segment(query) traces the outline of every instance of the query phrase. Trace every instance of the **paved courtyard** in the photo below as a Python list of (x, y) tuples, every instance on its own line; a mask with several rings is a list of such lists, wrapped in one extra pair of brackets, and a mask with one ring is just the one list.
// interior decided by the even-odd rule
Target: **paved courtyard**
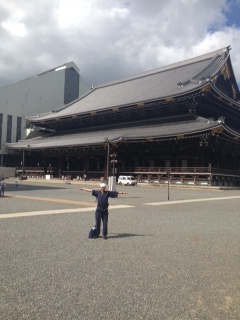
[[(91, 194), (79, 190), (84, 184), (71, 184), (47, 182), (21, 181), (17, 186), (14, 180), (7, 180), (6, 196), (0, 199), (0, 318), (4, 320), (40, 319), (45, 320), (88, 320), (92, 319), (105, 320), (146, 319), (167, 320), (192, 319), (213, 320), (240, 319), (240, 204), (240, 190), (230, 190), (222, 191), (214, 189), (170, 188), (168, 201), (168, 188), (143, 186), (129, 187), (117, 186), (118, 191), (127, 191), (128, 195), (121, 195), (116, 199), (110, 199), (109, 239), (88, 240), (88, 232), (94, 223), (95, 201)], [(98, 184), (90, 184), (86, 182), (84, 188), (98, 188)]]

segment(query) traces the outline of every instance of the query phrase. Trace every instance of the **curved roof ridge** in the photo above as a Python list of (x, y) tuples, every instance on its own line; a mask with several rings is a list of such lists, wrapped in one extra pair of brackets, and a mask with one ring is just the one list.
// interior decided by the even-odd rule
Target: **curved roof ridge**
[(210, 62), (206, 67), (199, 71), (199, 73), (195, 75), (192, 79), (195, 80), (200, 80), (213, 77), (225, 63), (229, 56), (229, 52), (224, 52), (220, 55), (221, 54), (216, 54), (212, 59)]
[(222, 52), (217, 51), (217, 52), (212, 58), (210, 62), (209, 62), (197, 72), (195, 76), (191, 78), (186, 79), (183, 81), (181, 81), (177, 84), (180, 86), (185, 86), (191, 82), (196, 83), (203, 80), (209, 81), (212, 77), (216, 75), (217, 73), (222, 67), (229, 57), (230, 56), (229, 51), (229, 47), (222, 49)]
[(214, 59), (214, 57), (222, 55), (225, 52), (229, 53), (230, 47), (230, 46), (219, 49), (212, 52), (208, 53), (198, 56), (170, 64), (168, 65), (153, 69), (130, 76), (116, 80), (101, 84), (95, 86), (96, 89), (98, 89), (116, 84), (125, 82), (144, 77), (158, 73), (181, 67), (185, 65), (191, 64), (197, 62), (204, 60), (210, 59), (210, 58)]
[[(216, 87), (216, 85), (212, 82), (210, 82), (210, 84), (212, 88), (217, 94), (221, 96), (230, 103), (233, 104), (240, 110), (240, 104), (239, 100), (234, 99), (227, 95)], [(237, 84), (236, 87), (238, 91), (239, 94), (239, 90)]]

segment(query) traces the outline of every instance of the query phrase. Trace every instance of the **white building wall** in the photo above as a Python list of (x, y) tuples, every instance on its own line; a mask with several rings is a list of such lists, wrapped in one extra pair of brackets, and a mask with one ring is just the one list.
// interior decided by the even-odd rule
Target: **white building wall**
[[(0, 148), (0, 154), (5, 153), (4, 143), (6, 143), (7, 129), (7, 121), (8, 115), (12, 115), (12, 123), (11, 142), (16, 142), (17, 121), (17, 117), (22, 117), (21, 134), (21, 139), (26, 139), (26, 122), (24, 118), (27, 116), (32, 116), (52, 111), (52, 110), (60, 108), (64, 105), (64, 103), (65, 69), (72, 67), (79, 73), (79, 68), (72, 62), (65, 64), (66, 68), (58, 68), (47, 71), (43, 73), (17, 82), (13, 84), (2, 87), (0, 87), (0, 111), (3, 115), (2, 132), (2, 136)], [(89, 86), (79, 74), (79, 97), (89, 91)]]

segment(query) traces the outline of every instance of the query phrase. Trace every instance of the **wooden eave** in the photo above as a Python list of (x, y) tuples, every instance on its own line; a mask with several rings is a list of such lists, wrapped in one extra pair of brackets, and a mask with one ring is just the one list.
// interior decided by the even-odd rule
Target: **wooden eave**
[(109, 142), (114, 144), (121, 143), (148, 142), (172, 140), (179, 140), (200, 137), (205, 134), (217, 136), (220, 138), (224, 136), (236, 144), (240, 144), (240, 134), (229, 127), (225, 124), (223, 119), (215, 120), (209, 120), (192, 114), (177, 116), (175, 120), (170, 117), (166, 119), (157, 119), (146, 122), (145, 121), (137, 122), (129, 126), (121, 126), (121, 123), (116, 127), (107, 126), (85, 130), (70, 132), (66, 131), (62, 133), (53, 133), (46, 136), (22, 141), (18, 143), (7, 144), (7, 148), (13, 150), (39, 150), (57, 148), (57, 149), (74, 148), (87, 148), (90, 146), (103, 146), (106, 144), (105, 139), (107, 137)]
[(104, 117), (115, 114), (115, 116), (120, 115), (124, 113), (138, 112), (141, 108), (141, 110), (146, 111), (153, 107), (163, 108), (164, 107), (170, 106), (174, 103), (176, 105), (181, 102), (186, 101), (193, 98), (197, 96), (201, 96), (205, 92), (210, 90), (209, 83), (204, 83), (201, 87), (197, 89), (189, 90), (188, 92), (180, 93), (177, 95), (168, 96), (157, 99), (150, 100), (137, 102), (133, 104), (129, 105), (124, 105), (116, 107), (106, 108), (102, 108), (101, 110), (88, 112), (80, 113), (65, 117), (57, 117), (50, 120), (46, 120), (37, 122), (37, 120), (31, 121), (29, 119), (29, 123), (37, 126), (54, 129), (57, 127), (61, 127), (61, 123), (63, 124), (68, 122), (68, 123), (76, 121), (87, 121), (91, 122), (91, 119), (98, 117), (97, 116)]

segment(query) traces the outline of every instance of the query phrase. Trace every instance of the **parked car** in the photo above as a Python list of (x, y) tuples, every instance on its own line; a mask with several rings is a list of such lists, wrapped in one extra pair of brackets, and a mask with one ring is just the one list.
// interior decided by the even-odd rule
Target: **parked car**
[(131, 186), (137, 185), (137, 180), (132, 176), (119, 176), (118, 180), (118, 184), (120, 185), (124, 185)]

